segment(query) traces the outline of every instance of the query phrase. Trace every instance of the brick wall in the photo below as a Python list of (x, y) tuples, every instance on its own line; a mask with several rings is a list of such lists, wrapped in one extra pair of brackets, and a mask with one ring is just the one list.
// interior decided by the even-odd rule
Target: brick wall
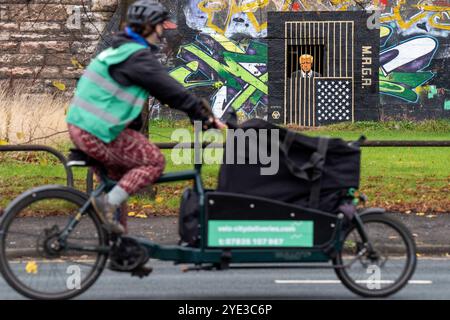
[(85, 65), (96, 51), (107, 44), (111, 30), (117, 29), (120, 19), (120, 6), (118, 0), (0, 0), (0, 88), (21, 88), (28, 93), (65, 93), (70, 94)]

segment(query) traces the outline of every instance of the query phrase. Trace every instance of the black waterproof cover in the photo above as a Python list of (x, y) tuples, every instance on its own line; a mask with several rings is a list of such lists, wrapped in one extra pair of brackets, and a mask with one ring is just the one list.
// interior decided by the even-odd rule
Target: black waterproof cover
[[(267, 145), (269, 156), (272, 151), (270, 147), (270, 130), (279, 130), (279, 139), (274, 143), (279, 150), (279, 171), (274, 175), (261, 175), (261, 168), (270, 165), (262, 165), (259, 158), (256, 164), (249, 164), (249, 158), (248, 153), (250, 145), (258, 146), (260, 138), (256, 135), (248, 135), (244, 148), (238, 148), (237, 138), (234, 136), (234, 147), (230, 149), (229, 142), (224, 155), (224, 162), (220, 169), (219, 182), (217, 191), (237, 193), (259, 196), (329, 212), (336, 212), (341, 200), (346, 194), (349, 188), (358, 188), (360, 176), (360, 147), (350, 145), (341, 139), (334, 138), (310, 137), (275, 125), (260, 119), (253, 119), (243, 123), (240, 127), (245, 133), (254, 128), (257, 133), (266, 128), (268, 133)], [(234, 151), (232, 164), (226, 162), (229, 151)], [(237, 157), (246, 157), (246, 164), (237, 164)]]

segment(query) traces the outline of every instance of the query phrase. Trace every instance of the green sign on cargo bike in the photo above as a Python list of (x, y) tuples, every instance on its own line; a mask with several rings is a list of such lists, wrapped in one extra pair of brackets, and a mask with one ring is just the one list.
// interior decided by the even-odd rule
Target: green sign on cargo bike
[(213, 247), (313, 247), (313, 221), (290, 221), (268, 220), (210, 220), (208, 223), (208, 246)]

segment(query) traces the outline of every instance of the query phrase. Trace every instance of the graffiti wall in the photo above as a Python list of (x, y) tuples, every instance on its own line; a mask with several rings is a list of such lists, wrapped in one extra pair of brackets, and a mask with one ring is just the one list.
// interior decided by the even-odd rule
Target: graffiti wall
[(275, 122), (286, 124), (290, 123), (305, 126), (315, 126), (348, 121), (378, 119), (378, 71), (379, 27), (367, 23), (372, 17), (373, 13), (362, 11), (347, 12), (343, 15), (334, 11), (325, 12), (309, 11), (284, 13), (273, 12), (269, 16), (269, 49), (270, 103), (268, 119)]
[[(166, 59), (171, 75), (193, 92), (209, 99), (216, 115), (221, 116), (227, 108), (234, 108), (242, 119), (260, 117), (275, 121), (311, 126), (329, 123), (324, 117), (320, 120), (313, 113), (317, 111), (305, 106), (322, 97), (310, 95), (300, 104), (300, 93), (288, 92), (287, 100), (297, 100), (297, 107), (290, 107), (285, 120), (284, 115), (277, 119), (272, 116), (274, 108), (285, 104), (276, 101), (277, 91), (281, 84), (289, 86), (293, 79), (308, 91), (313, 89), (300, 77), (286, 76), (285, 69), (286, 65), (301, 76), (300, 53), (313, 55), (312, 70), (323, 77), (341, 77), (344, 89), (357, 94), (344, 102), (353, 105), (346, 114), (347, 105), (337, 105), (329, 120), (336, 114), (336, 121), (351, 121), (369, 119), (417, 119), (450, 117), (450, 94), (448, 58), (450, 54), (448, 35), (450, 31), (450, 0), (291, 0), (178, 0), (169, 2), (179, 26), (178, 38), (170, 43)], [(334, 20), (350, 21), (351, 11), (366, 11), (366, 27), (376, 27), (379, 36), (375, 37), (371, 33), (372, 48), (380, 58), (376, 70), (364, 71), (362, 54), (347, 55), (341, 59), (333, 57), (342, 66), (326, 66), (325, 60), (331, 49), (325, 45), (323, 38), (305, 46), (293, 43), (288, 44), (288, 54), (271, 53), (268, 43), (276, 37), (282, 46), (289, 35), (274, 32), (271, 36), (271, 28), (278, 28), (276, 20), (269, 22), (270, 12), (283, 12), (287, 15), (297, 13), (296, 21), (324, 21), (325, 12), (334, 11), (337, 16)], [(357, 93), (365, 76), (377, 77), (376, 88), (370, 87), (370, 93), (376, 92), (376, 99), (362, 99)], [(345, 83), (351, 64), (358, 73), (354, 92), (353, 85), (347, 88)], [(154, 116), (163, 116), (162, 109), (156, 104)], [(340, 54), (344, 55), (345, 45), (350, 39), (344, 38)], [(315, 20), (306, 12), (316, 12)], [(348, 32), (350, 24), (343, 24)]]
[(450, 27), (450, 0), (425, 1), (411, 0), (398, 0), (389, 2), (381, 16), (380, 87), (380, 109), (386, 118), (396, 118), (401, 117), (418, 119), (448, 117), (450, 109), (450, 86), (449, 82), (450, 68), (448, 60), (450, 56), (450, 43), (449, 39)]
[[(320, 22), (327, 12), (333, 12), (344, 22), (351, 11), (367, 11), (370, 18), (366, 24), (379, 27), (378, 52), (381, 66), (375, 72), (379, 78), (379, 97), (371, 105), (370, 109), (360, 105), (357, 99), (348, 102), (354, 104), (353, 120), (359, 120), (358, 110), (367, 109), (362, 113), (378, 119), (402, 118), (420, 119), (450, 117), (449, 66), (450, 0), (160, 0), (169, 8), (180, 28), (170, 33), (160, 57), (172, 75), (188, 89), (209, 100), (216, 114), (220, 116), (228, 108), (234, 108), (242, 119), (257, 117), (268, 118), (271, 105), (269, 98), (274, 83), (285, 81), (286, 75), (280, 70), (269, 71), (272, 61), (284, 66), (286, 57), (282, 55), (271, 55), (268, 50), (272, 26), (277, 29), (277, 21), (269, 23), (270, 13), (299, 14), (298, 22), (314, 21), (306, 12), (316, 12), (315, 22)], [(0, 5), (0, 60), (4, 65), (0, 66), (0, 87), (13, 87), (20, 82), (35, 93), (57, 93), (61, 91), (70, 94), (83, 68), (98, 51), (109, 45), (111, 33), (119, 29), (120, 18), (126, 11), (125, 6), (134, 0), (58, 1), (48, 0), (6, 1)], [(304, 58), (315, 72), (324, 75), (328, 70), (324, 63), (327, 48), (323, 40), (301, 46), (290, 45), (291, 54), (310, 54), (313, 58)], [(287, 62), (292, 71), (300, 71), (300, 62), (296, 56), (295, 61)], [(155, 103), (152, 108), (155, 116), (165, 116), (160, 107)], [(341, 62), (360, 64), (353, 58), (348, 57)], [(287, 122), (297, 119), (299, 110), (293, 109), (293, 116)], [(302, 124), (320, 125), (310, 119)], [(281, 40), (286, 40), (286, 34), (280, 34)], [(299, 23), (299, 30), (307, 25)], [(369, 14), (379, 9), (380, 14)]]
[[(208, 98), (216, 115), (221, 116), (227, 108), (233, 108), (237, 111), (240, 118), (245, 119), (257, 117), (267, 117), (268, 108), (267, 33), (267, 12), (272, 11), (289, 11), (293, 1), (268, 0), (249, 1), (245, 0), (188, 0), (180, 2), (176, 14), (179, 28), (178, 32), (183, 35), (182, 41), (176, 49), (170, 49), (174, 55), (168, 57), (170, 73), (186, 87), (195, 93)], [(165, 115), (161, 108), (156, 104), (154, 114), (158, 116)]]

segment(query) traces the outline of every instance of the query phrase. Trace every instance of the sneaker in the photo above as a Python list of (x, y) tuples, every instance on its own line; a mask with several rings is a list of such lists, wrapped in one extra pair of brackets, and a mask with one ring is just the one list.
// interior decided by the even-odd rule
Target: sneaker
[(94, 209), (97, 213), (102, 223), (107, 230), (111, 233), (117, 234), (119, 235), (124, 233), (125, 231), (124, 227), (120, 223), (113, 218), (117, 208), (113, 205), (108, 202), (106, 194), (103, 193), (98, 196), (91, 198), (91, 202)]

